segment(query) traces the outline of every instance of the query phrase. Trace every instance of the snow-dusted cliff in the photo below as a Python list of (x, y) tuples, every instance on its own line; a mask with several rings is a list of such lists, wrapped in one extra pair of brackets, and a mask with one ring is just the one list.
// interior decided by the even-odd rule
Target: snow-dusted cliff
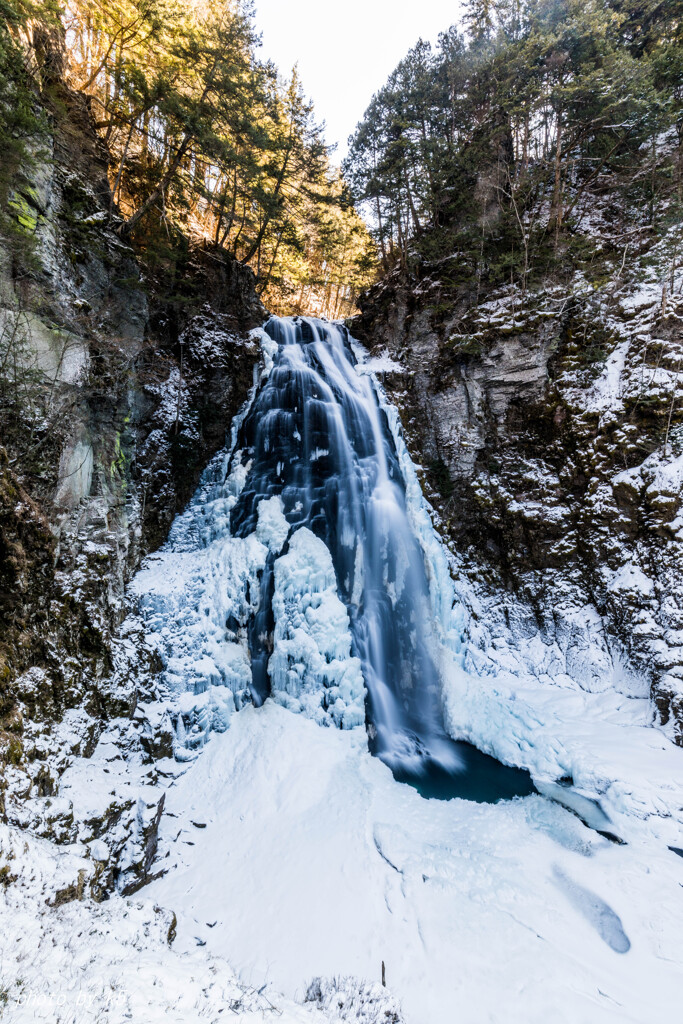
[[(112, 635), (125, 616), (124, 588), (145, 554), (164, 542), (174, 517), (187, 503), (208, 460), (224, 443), (233, 417), (250, 386), (259, 350), (248, 340), (248, 330), (265, 315), (254, 293), (253, 273), (233, 262), (213, 260), (200, 251), (187, 255), (182, 303), (169, 299), (167, 280), (151, 280), (132, 248), (119, 239), (107, 181), (107, 154), (97, 136), (85, 99), (62, 86), (54, 106), (46, 111), (52, 129), (25, 173), (33, 175), (20, 209), (33, 226), (31, 266), (22, 267), (10, 245), (0, 244), (0, 378), (2, 429), (0, 440), (0, 755), (38, 773), (41, 745), (35, 738), (69, 711), (87, 712), (96, 723), (124, 709), (108, 705), (101, 682), (110, 675)], [(80, 742), (88, 750), (98, 726)]]
[[(354, 329), (388, 364), (382, 380), (402, 413), (408, 444), (440, 515), (440, 525), (476, 595), (472, 641), (504, 668), (512, 647), (534, 677), (545, 683), (563, 681), (591, 693), (610, 689), (653, 697), (653, 712), (668, 735), (680, 744), (683, 713), (681, 700), (683, 604), (680, 576), (683, 511), (680, 270), (668, 281), (675, 228), (657, 244), (641, 239), (616, 260), (606, 283), (598, 287), (578, 272), (569, 280), (528, 291), (507, 287), (476, 299), (471, 290), (449, 291), (443, 266), (424, 267), (420, 283), (389, 279), (369, 294)], [(596, 213), (591, 223), (592, 239), (609, 245), (611, 226)]]
[[(683, 781), (679, 749), (653, 724), (649, 695), (632, 684), (590, 688), (583, 677), (539, 672), (539, 643), (522, 644), (514, 620), (500, 630), (458, 558), (442, 543), (402, 436), (400, 418), (376, 379), (374, 385), (400, 469), (408, 516), (428, 576), (432, 645), (447, 730), (501, 760), (530, 770), (539, 792), (501, 803), (427, 800), (370, 753), (359, 703), (358, 658), (352, 651), (349, 619), (329, 547), (305, 526), (293, 527), (281, 479), (271, 496), (259, 496), (254, 529), (237, 536), (230, 515), (249, 488), (255, 453), (235, 449), (257, 390), (234, 425), (232, 444), (215, 458), (162, 551), (148, 559), (130, 587), (131, 614), (121, 630), (111, 687), (123, 704), (135, 694), (135, 713), (110, 721), (88, 757), (69, 746), (84, 723), (72, 715), (52, 737), (58, 756), (45, 751), (43, 761), (56, 780), (52, 796), (10, 790), (28, 841), (20, 854), (17, 828), (2, 833), (9, 878), (5, 909), (24, 918), (42, 978), (23, 956), (7, 975), (7, 995), (19, 1021), (35, 1010), (28, 996), (41, 991), (46, 1001), (90, 999), (95, 1013), (135, 1014), (142, 987), (150, 1000), (149, 1018), (172, 1012), (180, 1022), (196, 1011), (214, 1019), (226, 1004), (243, 1016), (279, 1011), (293, 1020), (449, 1021), (456, 1003), (462, 1020), (622, 1020), (621, 1008), (644, 1024), (674, 1006), (682, 978), (678, 942)], [(249, 664), (266, 563), (275, 555), (271, 634), (255, 638), (266, 649), (272, 699), (255, 699)], [(64, 928), (88, 928), (98, 941), (66, 965), (53, 949)], [(575, 636), (576, 664), (600, 658), (582, 622)], [(109, 997), (100, 980), (113, 961), (132, 965)], [(261, 393), (277, 354), (271, 336), (262, 332)], [(35, 893), (39, 884), (56, 908), (35, 915)], [(359, 381), (387, 364), (369, 360), (353, 369)], [(358, 979), (378, 979), (384, 962), (390, 992)], [(536, 984), (520, 984), (532, 964)], [(107, 904), (92, 903), (114, 889)]]

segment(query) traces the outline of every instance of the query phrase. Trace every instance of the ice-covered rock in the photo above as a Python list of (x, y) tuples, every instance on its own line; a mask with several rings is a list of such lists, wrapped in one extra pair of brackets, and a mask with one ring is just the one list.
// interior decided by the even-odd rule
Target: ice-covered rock
[(104, 863), (108, 862), (110, 855), (109, 847), (107, 845), (103, 840), (96, 839), (91, 842), (90, 847), (90, 851), (91, 859), (96, 862)]
[(258, 520), (256, 532), (257, 538), (268, 547), (272, 553), (280, 553), (289, 533), (290, 527), (284, 514), (282, 500), (277, 494), (261, 501), (258, 508)]
[(351, 654), (352, 642), (348, 612), (337, 594), (337, 583), (331, 555), (326, 545), (307, 528), (303, 526), (292, 535), (288, 551), (275, 561), (275, 588), (272, 607), (275, 621), (274, 649), (268, 665), (274, 699), (291, 710), (301, 711), (323, 723), (328, 713), (337, 726), (348, 728), (363, 724), (365, 719), (365, 688), (359, 659)]

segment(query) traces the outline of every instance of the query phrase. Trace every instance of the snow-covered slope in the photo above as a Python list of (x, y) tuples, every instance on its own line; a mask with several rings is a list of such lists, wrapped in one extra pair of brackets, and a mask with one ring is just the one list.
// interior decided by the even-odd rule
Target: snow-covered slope
[[(32, 1022), (87, 1024), (98, 1021), (188, 1024), (198, 1020), (220, 1020), (223, 1013), (245, 1022), (261, 1022), (273, 1015), (288, 1024), (321, 1024), (328, 1017), (283, 999), (273, 1003), (266, 992), (240, 982), (225, 960), (198, 948), (181, 954), (170, 945), (176, 925), (174, 915), (147, 898), (94, 904), (84, 894), (96, 868), (83, 849), (57, 848), (49, 842), (24, 838), (0, 825), (0, 850), (13, 875), (0, 894), (2, 983), (0, 989), (0, 1019), (17, 1024)], [(81, 890), (80, 896), (67, 891), (75, 883)]]
[(246, 708), (171, 788), (163, 821), (159, 864), (169, 871), (149, 888), (151, 897), (178, 912), (177, 949), (192, 953), (200, 942), (236, 967), (244, 981), (257, 988), (269, 981), (290, 997), (302, 996), (312, 976), (340, 973), (378, 979), (384, 960), (390, 987), (401, 1000), (407, 1020), (419, 1024), (494, 1021), (506, 1022), (653, 1021), (673, 1012), (683, 983), (679, 922), (683, 910), (682, 861), (661, 842), (642, 834), (619, 847), (586, 828), (575, 816), (540, 796), (494, 805), (424, 800), (410, 787), (397, 784), (387, 768), (368, 754), (364, 732), (324, 730), (268, 701), (262, 709)]
[[(673, 848), (683, 848), (683, 755), (652, 722), (650, 702), (631, 678), (604, 689), (584, 687), (510, 623), (506, 628), (458, 573), (458, 562), (441, 543), (401, 436), (399, 417), (374, 382), (388, 419), (406, 488), (407, 514), (424, 556), (448, 731), (509, 763), (530, 769), (542, 793), (495, 804), (426, 800), (369, 753), (365, 728), (348, 712), (362, 705), (362, 687), (328, 548), (303, 526), (291, 534), (288, 552), (281, 555), (289, 531), (278, 495), (260, 502), (255, 533), (231, 537), (228, 521), (249, 467), (223, 453), (214, 460), (188, 510), (177, 520), (165, 549), (147, 562), (130, 591), (139, 608), (122, 629), (116, 686), (138, 689), (134, 718), (112, 721), (88, 757), (64, 753), (58, 793), (34, 793), (23, 821), (70, 842), (60, 849), (9, 828), (2, 835), (2, 949), (9, 1020), (40, 1019), (28, 996), (42, 993), (49, 1008), (77, 1005), (73, 1020), (220, 1020), (228, 1009), (244, 1019), (329, 1020), (421, 1024), (639, 1022), (673, 1018), (683, 984), (679, 921), (683, 912), (683, 861)], [(274, 558), (274, 694), (259, 708), (251, 703), (247, 627), (267, 559)], [(584, 628), (570, 664), (596, 663)], [(559, 800), (622, 840), (621, 846), (589, 828)], [(120, 889), (104, 904), (93, 903), (114, 880)], [(378, 986), (383, 962), (391, 995)], [(273, 354), (264, 336), (265, 373)]]

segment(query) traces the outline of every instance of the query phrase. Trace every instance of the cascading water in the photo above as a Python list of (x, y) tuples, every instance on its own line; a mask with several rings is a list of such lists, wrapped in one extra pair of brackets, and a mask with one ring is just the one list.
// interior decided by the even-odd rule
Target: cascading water
[[(405, 490), (392, 437), (369, 378), (357, 373), (346, 329), (320, 320), (271, 318), (264, 330), (278, 345), (272, 369), (241, 426), (237, 447), (248, 468), (246, 482), (230, 513), (231, 535), (246, 538), (256, 532), (264, 500), (279, 499), (293, 538), (304, 527), (322, 540), (332, 557), (338, 593), (349, 614), (355, 656), (359, 658), (367, 690), (367, 716), (371, 750), (390, 766), (396, 778), (416, 785), (424, 795), (491, 800), (532, 792), (533, 786), (527, 773), (504, 766), (467, 744), (449, 739), (442, 723), (439, 679), (431, 653), (437, 642), (433, 634), (431, 604), (423, 554), (411, 528), (406, 511)], [(270, 693), (273, 664), (274, 622), (273, 603), (275, 554), (270, 552), (262, 572), (260, 602), (248, 625), (252, 670), (252, 697), (258, 704)]]

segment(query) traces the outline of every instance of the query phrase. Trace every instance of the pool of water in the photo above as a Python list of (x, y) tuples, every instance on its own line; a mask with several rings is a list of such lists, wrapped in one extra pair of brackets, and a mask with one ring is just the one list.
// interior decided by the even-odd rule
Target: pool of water
[(453, 753), (462, 763), (462, 770), (454, 769), (452, 763), (444, 765), (442, 761), (426, 757), (417, 765), (389, 765), (396, 780), (412, 786), (426, 799), (448, 800), (458, 798), (479, 802), (491, 803), (538, 793), (528, 771), (505, 765), (466, 742), (449, 740)]

